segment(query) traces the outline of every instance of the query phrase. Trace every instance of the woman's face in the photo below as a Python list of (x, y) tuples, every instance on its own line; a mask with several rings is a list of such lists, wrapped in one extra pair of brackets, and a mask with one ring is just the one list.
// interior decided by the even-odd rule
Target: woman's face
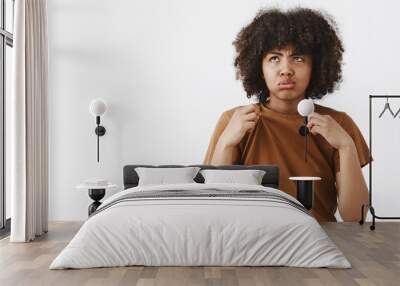
[(303, 98), (306, 89), (310, 81), (312, 68), (312, 59), (310, 55), (294, 54), (291, 45), (281, 50), (273, 49), (264, 56), (262, 63), (262, 70), (265, 82), (270, 92), (270, 97), (276, 97), (281, 100), (288, 101), (296, 100), (297, 101)]

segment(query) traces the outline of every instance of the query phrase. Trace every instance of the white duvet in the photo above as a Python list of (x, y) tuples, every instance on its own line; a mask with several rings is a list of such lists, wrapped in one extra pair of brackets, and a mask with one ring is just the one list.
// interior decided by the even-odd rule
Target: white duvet
[[(258, 199), (228, 198), (190, 198), (154, 199), (135, 201), (127, 201), (116, 204), (91, 217), (85, 222), (72, 240), (50, 265), (50, 269), (106, 267), (134, 265), (157, 266), (275, 266), (349, 268), (352, 266), (314, 218), (290, 205)], [(296, 202), (294, 198), (278, 190), (261, 186), (232, 184), (192, 184), (148, 186), (136, 187), (119, 192), (104, 201), (101, 207), (125, 194), (153, 190), (201, 190), (205, 188), (217, 188), (227, 190), (263, 190), (283, 195)]]

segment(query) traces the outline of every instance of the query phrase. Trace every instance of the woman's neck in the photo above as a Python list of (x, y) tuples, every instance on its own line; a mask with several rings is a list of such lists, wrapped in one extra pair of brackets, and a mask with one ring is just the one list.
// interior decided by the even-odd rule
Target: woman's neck
[(290, 101), (281, 100), (273, 98), (274, 97), (269, 97), (267, 101), (266, 102), (266, 106), (272, 110), (280, 113), (287, 114), (298, 114), (297, 107), (298, 103), (304, 98), (300, 98), (296, 100)]

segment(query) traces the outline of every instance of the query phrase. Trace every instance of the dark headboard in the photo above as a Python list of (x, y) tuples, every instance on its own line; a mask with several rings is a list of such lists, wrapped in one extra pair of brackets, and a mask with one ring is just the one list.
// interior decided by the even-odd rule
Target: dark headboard
[[(279, 181), (279, 170), (278, 166), (274, 165), (223, 165), (219, 166), (207, 165), (157, 165), (159, 166), (151, 165), (125, 165), (123, 169), (123, 177), (124, 189), (135, 187), (138, 185), (139, 177), (134, 169), (137, 167), (160, 168), (165, 168), (194, 166), (199, 167), (202, 169), (210, 169), (233, 170), (238, 170), (255, 169), (267, 171), (263, 178), (262, 183), (263, 186), (270, 187), (278, 189)], [(194, 180), (198, 183), (204, 183), (204, 178), (199, 172)]]

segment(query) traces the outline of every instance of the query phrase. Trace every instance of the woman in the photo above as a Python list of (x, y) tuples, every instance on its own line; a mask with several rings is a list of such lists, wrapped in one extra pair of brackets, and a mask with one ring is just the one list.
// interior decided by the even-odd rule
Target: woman
[(289, 180), (289, 176), (318, 176), (323, 179), (315, 183), (315, 199), (312, 213), (318, 221), (336, 221), (334, 214), (338, 208), (343, 221), (359, 221), (361, 206), (368, 202), (368, 190), (361, 169), (370, 161), (368, 147), (358, 127), (346, 113), (315, 104), (315, 112), (310, 115), (308, 126), (310, 133), (308, 144), (309, 151), (307, 162), (304, 158), (304, 137), (300, 136), (299, 129), (305, 120), (297, 111), (297, 104), (304, 98), (320, 99), (329, 93), (333, 92), (341, 80), (341, 71), (343, 47), (332, 18), (310, 9), (298, 8), (284, 12), (277, 9), (260, 11), (249, 25), (241, 29), (234, 43), (237, 53), (234, 64), (237, 71), (237, 76), (242, 82), (248, 97), (258, 95), (259, 103), (246, 106), (239, 106), (224, 112), (220, 118), (210, 141), (204, 163), (216, 165), (231, 164), (277, 164), (280, 170), (279, 189), (295, 197), (296, 193), (296, 184)]

